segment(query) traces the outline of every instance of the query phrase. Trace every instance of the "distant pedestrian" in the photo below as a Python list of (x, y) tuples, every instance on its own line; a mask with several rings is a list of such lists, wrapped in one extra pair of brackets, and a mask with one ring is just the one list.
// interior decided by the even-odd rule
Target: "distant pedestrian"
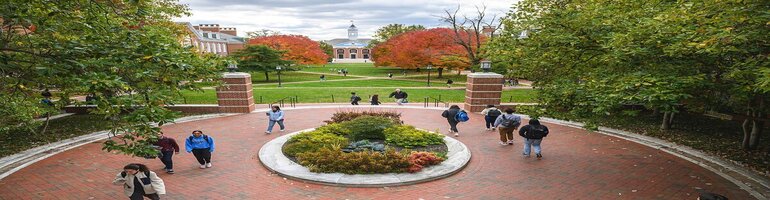
[(382, 103), (379, 100), (379, 95), (375, 94), (370, 97), (369, 101), (371, 104), (372, 105), (379, 105)]
[(266, 112), (266, 115), (269, 116), (269, 122), (268, 127), (265, 133), (270, 134), (275, 124), (278, 123), (280, 127), (280, 131), (282, 132), (285, 130), (284, 121), (284, 113), (280, 108), (279, 106), (272, 106), (270, 111)]
[(163, 180), (158, 177), (156, 173), (149, 170), (148, 167), (142, 164), (134, 163), (136, 164), (129, 164), (124, 167), (122, 172), (118, 173), (113, 182), (114, 185), (123, 185), (124, 190), (124, 194), (132, 200), (142, 200), (146, 197), (155, 200), (160, 200), (160, 194), (166, 194), (165, 187)]
[(541, 145), (542, 139), (548, 135), (549, 131), (547, 127), (540, 124), (539, 120), (533, 119), (529, 121), (529, 125), (522, 127), (519, 131), (519, 135), (525, 138), (523, 154), (525, 157), (529, 157), (530, 151), (531, 146), (534, 146), (534, 150), (538, 159), (542, 159), (541, 149)]
[(450, 79), (448, 79), (446, 83), (449, 89), (450, 87), (451, 89), (451, 86), (453, 83), (454, 82)]
[(403, 92), (399, 89), (395, 89), (395, 91), (390, 94), (389, 97), (390, 98), (395, 98), (396, 100), (395, 102), (399, 105), (403, 105), (403, 103), (407, 103), (408, 102), (407, 97), (408, 99), (408, 94), (405, 92)]
[(44, 89), (44, 91), (40, 93), (43, 98), (41, 101), (41, 103), (51, 106), (55, 105), (54, 104), (51, 98), (52, 96), (52, 95), (49, 90), (50, 89)]
[(445, 110), (441, 115), (442, 117), (446, 118), (450, 126), (450, 129), (449, 134), (454, 133), (454, 136), (457, 137), (459, 136), (459, 132), (457, 128), (457, 125), (460, 121), (457, 119), (458, 113), (463, 112), (457, 105), (451, 105), (449, 109)]
[(350, 99), (351, 105), (359, 105), (359, 103), (358, 102), (362, 100), (355, 92), (351, 92), (351, 96)]
[(320, 75), (320, 81), (325, 81), (326, 79), (325, 80), (325, 75), (321, 74), (323, 75)]
[(485, 116), (485, 123), (486, 129), (487, 131), (491, 130), (495, 130), (496, 126), (494, 126), (494, 122), (495, 122), (498, 116), (502, 115), (502, 111), (501, 111), (493, 105), (488, 105), (486, 106), (488, 107), (483, 110), (482, 110), (481, 114)]
[(164, 170), (170, 174), (174, 174), (172, 157), (175, 153), (179, 155), (180, 149), (177, 142), (172, 138), (165, 136), (163, 132), (160, 132), (160, 137), (155, 144), (160, 147), (161, 155), (160, 159), (164, 165)]
[(213, 138), (204, 134), (199, 130), (195, 130), (185, 141), (185, 145), (187, 153), (191, 153), (192, 152), (199, 164), (201, 169), (208, 168), (212, 167), (211, 160), (211, 156), (215, 148), (214, 142)]
[(392, 73), (389, 73), (388, 76), (389, 79), (392, 79), (393, 75)]
[(514, 145), (513, 136), (513, 132), (520, 126), (521, 122), (521, 117), (513, 114), (514, 110), (510, 108), (505, 109), (505, 113), (497, 117), (494, 123), (494, 127), (498, 127), (498, 129), (500, 136), (500, 145)]

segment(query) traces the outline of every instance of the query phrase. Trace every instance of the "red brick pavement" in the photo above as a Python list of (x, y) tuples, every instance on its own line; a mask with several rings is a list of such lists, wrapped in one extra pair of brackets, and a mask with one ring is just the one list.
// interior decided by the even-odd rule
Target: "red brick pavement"
[[(732, 199), (753, 199), (749, 194), (725, 179), (701, 167), (669, 154), (631, 142), (578, 129), (548, 124), (552, 132), (543, 142), (544, 160), (521, 157), (521, 140), (517, 139), (515, 146), (501, 146), (497, 144), (497, 133), (483, 131), (483, 118), (472, 114), (471, 122), (460, 124), (461, 137), (457, 138), (471, 149), (473, 156), (468, 166), (459, 173), (445, 179), (408, 186), (377, 188), (353, 188), (326, 186), (285, 179), (271, 173), (260, 164), (257, 156), (260, 146), (281, 134), (265, 135), (266, 116), (260, 112), (165, 126), (164, 131), (181, 142), (193, 129), (200, 129), (215, 139), (217, 147), (213, 155), (213, 169), (199, 169), (191, 154), (183, 153), (175, 157), (176, 175), (159, 174), (165, 180), (168, 193), (164, 199), (696, 199), (695, 186), (726, 195)], [(112, 185), (111, 180), (127, 162), (145, 162), (155, 171), (164, 167), (158, 160), (149, 160), (108, 153), (101, 150), (101, 142), (95, 142), (53, 156), (31, 165), (0, 181), (0, 199), (125, 199), (121, 187)], [(288, 132), (319, 126), (339, 108), (286, 110)], [(438, 110), (406, 109), (383, 109), (401, 111), (405, 122), (425, 129), (446, 131), (448, 126)]]

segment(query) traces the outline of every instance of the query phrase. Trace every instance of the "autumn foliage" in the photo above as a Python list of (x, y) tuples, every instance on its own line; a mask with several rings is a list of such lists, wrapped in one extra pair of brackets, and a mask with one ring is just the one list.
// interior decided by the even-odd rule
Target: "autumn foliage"
[(457, 37), (451, 29), (447, 28), (434, 28), (431, 29), (407, 32), (393, 37), (386, 41), (374, 47), (373, 52), (373, 58), (376, 66), (391, 66), (409, 69), (424, 67), (430, 64), (437, 68), (446, 68), (463, 69), (469, 67), (471, 64), (467, 57), (467, 52), (463, 47), (455, 42), (454, 38), (466, 38), (470, 39), (468, 33), (464, 33)]
[(260, 37), (249, 40), (248, 44), (253, 45), (266, 45), (274, 49), (279, 50), (286, 51), (283, 56), (283, 60), (289, 60), (294, 61), (299, 64), (322, 64), (326, 63), (329, 57), (321, 48), (319, 43), (308, 38), (309, 37), (298, 35), (274, 35), (270, 36)]

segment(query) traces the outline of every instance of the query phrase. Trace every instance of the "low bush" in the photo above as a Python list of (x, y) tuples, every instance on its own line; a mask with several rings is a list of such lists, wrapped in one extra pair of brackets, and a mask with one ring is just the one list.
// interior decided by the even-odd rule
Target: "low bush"
[(444, 159), (431, 152), (413, 152), (408, 156), (408, 161), (410, 165), (407, 170), (408, 172), (412, 173), (417, 172), (428, 166), (432, 165), (436, 165), (442, 162)]
[(399, 125), (388, 128), (384, 130), (384, 134), (387, 142), (389, 144), (400, 146), (405, 148), (409, 148), (418, 146), (422, 147), (430, 145), (436, 145), (444, 143), (443, 138), (444, 136), (440, 134), (419, 130), (412, 126), (408, 125)]
[(383, 117), (367, 116), (362, 116), (352, 120), (340, 124), (351, 132), (347, 137), (355, 141), (367, 139), (368, 140), (385, 140), (384, 130), (388, 128), (393, 127), (395, 124), (391, 119)]
[(352, 132), (348, 128), (338, 123), (333, 123), (335, 124), (330, 124), (317, 128), (315, 131), (332, 134), (340, 136), (347, 136)]
[(382, 153), (369, 151), (345, 153), (339, 148), (335, 147), (322, 148), (317, 151), (311, 152), (307, 152), (298, 154), (297, 159), (300, 164), (308, 167), (311, 172), (324, 173), (368, 174), (381, 173), (396, 173), (405, 172), (411, 165), (408, 159), (405, 155), (395, 151), (394, 149), (389, 149)]
[(327, 124), (340, 123), (353, 120), (359, 117), (363, 116), (367, 116), (384, 117), (393, 120), (394, 123), (400, 124), (401, 122), (400, 118), (401, 114), (396, 112), (388, 111), (380, 111), (376, 112), (374, 111), (368, 111), (358, 112), (352, 111), (346, 112), (338, 112), (333, 114), (332, 119), (325, 121)]
[(348, 143), (348, 139), (344, 137), (329, 133), (318, 131), (312, 131), (308, 132), (301, 133), (291, 138), (286, 142), (282, 148), (285, 155), (291, 157), (295, 157), (300, 153), (316, 151), (322, 148), (327, 147), (338, 146), (336, 147), (347, 145)]

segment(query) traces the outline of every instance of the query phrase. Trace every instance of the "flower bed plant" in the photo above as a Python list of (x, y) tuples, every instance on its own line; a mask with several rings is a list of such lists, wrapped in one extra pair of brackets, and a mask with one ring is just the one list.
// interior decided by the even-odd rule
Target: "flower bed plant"
[[(440, 164), (446, 158), (447, 148), (443, 140), (443, 135), (420, 130), (412, 126), (400, 124), (400, 116), (389, 113), (364, 112), (358, 113), (346, 112), (342, 114), (336, 114), (338, 122), (332, 122), (313, 131), (301, 133), (289, 139), (283, 146), (283, 153), (292, 160), (308, 168), (311, 172), (359, 174), (417, 172), (428, 166)], [(349, 116), (358, 116), (349, 120)]]

